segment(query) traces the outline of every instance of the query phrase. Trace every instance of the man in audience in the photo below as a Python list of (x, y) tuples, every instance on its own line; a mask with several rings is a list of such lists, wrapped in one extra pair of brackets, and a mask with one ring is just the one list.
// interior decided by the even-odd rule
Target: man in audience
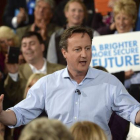
[(77, 27), (72, 27), (65, 30), (61, 37), (60, 45), (63, 55), (67, 62), (67, 68), (64, 69), (44, 77), (37, 81), (30, 89), (28, 93), (27, 98), (12, 108), (4, 112), (2, 108), (3, 95), (0, 96), (0, 121), (7, 125), (16, 127), (21, 125), (26, 124), (39, 115), (44, 109), (47, 113), (49, 118), (57, 119), (62, 121), (65, 125), (70, 126), (77, 121), (85, 120), (93, 122), (99, 125), (105, 132), (109, 140), (111, 140), (111, 133), (108, 124), (111, 115), (113, 110), (119, 115), (124, 118), (136, 125), (140, 125), (140, 105), (127, 91), (120, 81), (112, 75), (108, 73), (89, 67), (91, 61), (92, 53), (91, 49), (93, 34), (92, 30), (79, 26), (75, 26)]
[(42, 37), (45, 44), (45, 47), (44, 56), (46, 56), (47, 52), (48, 45), (49, 39), (52, 33), (58, 29), (60, 28), (54, 24), (50, 23), (51, 19), (53, 15), (54, 5), (55, 7), (54, 0), (36, 0), (36, 4), (34, 14), (34, 23), (31, 25), (30, 25), (20, 28), (17, 29), (17, 35), (19, 36), (20, 40), (24, 34), (28, 31), (35, 31), (41, 34)]
[(34, 19), (34, 15), (33, 15), (35, 4), (35, 0), (7, 0), (7, 4), (4, 12), (3, 18), (4, 24), (10, 27), (15, 29), (21, 27), (21, 26), (25, 26), (33, 23)]
[(44, 46), (42, 38), (39, 33), (33, 32), (28, 32), (23, 36), (21, 44), (21, 50), (24, 57), (26, 61), (26, 63), (19, 66), (18, 64), (10, 64), (6, 63), (6, 66), (9, 73), (5, 81), (5, 89), (7, 94), (11, 101), (12, 100), (14, 104), (14, 105), (23, 99), (24, 90), (28, 79), (32, 73), (38, 73), (49, 74), (56, 71), (57, 70), (64, 68), (64, 66), (60, 65), (52, 64), (46, 61), (45, 57), (44, 59), (43, 56)]

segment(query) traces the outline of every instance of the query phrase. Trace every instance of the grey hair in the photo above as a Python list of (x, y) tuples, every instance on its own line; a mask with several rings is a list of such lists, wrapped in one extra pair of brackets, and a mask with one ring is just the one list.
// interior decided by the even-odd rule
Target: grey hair
[(53, 0), (36, 0), (36, 3), (40, 1), (43, 1), (49, 4), (52, 10), (54, 10), (55, 6), (55, 1)]

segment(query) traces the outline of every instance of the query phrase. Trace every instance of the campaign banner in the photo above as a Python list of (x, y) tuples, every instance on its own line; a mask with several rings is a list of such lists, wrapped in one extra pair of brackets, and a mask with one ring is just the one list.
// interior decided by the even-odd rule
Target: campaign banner
[(126, 71), (131, 69), (134, 71), (140, 71), (140, 32), (130, 32), (132, 33), (128, 33), (116, 34), (108, 35), (96, 37), (93, 38), (92, 45), (92, 57), (91, 64), (89, 64), (93, 67), (94, 66), (102, 66), (106, 68), (110, 73), (122, 71)]

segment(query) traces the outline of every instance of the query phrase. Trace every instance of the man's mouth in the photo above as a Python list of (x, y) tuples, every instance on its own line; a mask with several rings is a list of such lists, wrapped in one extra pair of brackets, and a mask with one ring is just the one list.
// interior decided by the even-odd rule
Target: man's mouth
[(79, 63), (82, 65), (86, 65), (86, 62), (88, 61), (80, 61)]

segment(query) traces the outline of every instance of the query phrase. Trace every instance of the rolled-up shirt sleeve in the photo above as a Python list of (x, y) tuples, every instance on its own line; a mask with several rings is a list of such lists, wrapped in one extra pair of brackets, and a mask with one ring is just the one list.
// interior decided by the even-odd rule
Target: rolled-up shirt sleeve
[(130, 95), (122, 84), (123, 83), (121, 83), (117, 80), (115, 81), (118, 82), (114, 84), (117, 86), (113, 86), (112, 90), (111, 94), (112, 93), (111, 97), (112, 103), (112, 109), (120, 116), (127, 120), (133, 122), (131, 123), (135, 124), (135, 118), (137, 113), (140, 109), (140, 103), (136, 100)]
[(15, 111), (13, 112), (15, 113), (17, 120), (17, 122), (15, 126), (9, 126), (10, 128), (17, 127), (21, 125), (24, 125), (28, 123), (32, 120), (39, 116), (41, 114), (45, 107), (45, 97), (43, 89), (43, 84), (40, 83), (40, 81), (36, 83), (35, 83), (31, 89), (29, 91), (26, 98), (16, 105), (13, 107), (8, 109)]

